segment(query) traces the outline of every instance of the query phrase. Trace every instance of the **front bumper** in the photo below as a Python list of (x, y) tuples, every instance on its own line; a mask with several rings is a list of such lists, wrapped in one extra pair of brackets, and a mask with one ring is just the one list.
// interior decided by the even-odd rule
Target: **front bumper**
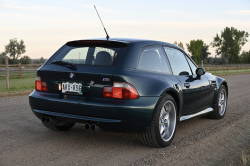
[(30, 106), (32, 110), (39, 119), (43, 116), (52, 116), (56, 118), (73, 122), (78, 123), (94, 123), (98, 125), (103, 128), (110, 129), (122, 128), (131, 130), (143, 130), (147, 128), (150, 124), (153, 117), (155, 107), (159, 98), (160, 97), (140, 97), (139, 99), (129, 100), (109, 99), (97, 98), (93, 98), (78, 96), (66, 95), (41, 92), (34, 90), (29, 96), (29, 100)]

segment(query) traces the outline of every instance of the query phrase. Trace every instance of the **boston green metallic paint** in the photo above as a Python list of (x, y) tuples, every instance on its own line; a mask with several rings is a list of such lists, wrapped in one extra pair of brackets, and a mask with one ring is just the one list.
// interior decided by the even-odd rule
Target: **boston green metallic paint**
[(34, 90), (30, 95), (30, 105), (33, 111), (35, 109), (40, 110), (44, 110), (48, 111), (47, 115), (50, 115), (49, 112), (66, 114), (68, 118), (73, 118), (75, 117), (70, 115), (77, 115), (86, 122), (91, 121), (95, 123), (99, 122), (101, 126), (103, 122), (107, 124), (106, 119), (110, 119), (120, 122), (128, 127), (132, 125), (134, 129), (139, 129), (144, 128), (150, 124), (155, 105), (157, 103), (158, 97), (141, 97), (135, 100), (126, 100), (112, 99), (114, 100), (107, 99), (87, 97), (81, 97), (77, 96), (56, 94), (52, 94), (36, 91)]
[[(181, 48), (168, 43), (156, 41), (135, 39), (113, 39), (113, 41), (122, 42), (128, 45), (116, 67), (88, 66), (77, 65), (76, 69), (68, 67), (51, 64), (51, 59), (59, 53), (64, 46), (51, 57), (42, 67), (38, 69), (37, 75), (41, 76), (42, 80), (46, 82), (48, 86), (48, 93), (34, 90), (30, 95), (29, 98), (31, 108), (37, 117), (40, 118), (44, 115), (55, 117), (58, 119), (66, 119), (72, 122), (89, 122), (94, 123), (103, 127), (111, 128), (119, 124), (119, 125), (132, 130), (145, 130), (151, 123), (156, 107), (161, 99), (166, 93), (171, 94), (176, 101), (178, 114), (177, 121), (181, 116), (196, 113), (209, 107), (214, 108), (216, 102), (216, 98), (219, 88), (223, 83), (227, 88), (227, 82), (222, 78), (214, 76), (208, 73), (201, 76), (201, 79), (197, 79), (196, 75), (190, 76), (176, 76), (171, 74), (145, 71), (137, 69), (138, 61), (143, 48), (149, 46), (167, 46), (181, 50)], [(102, 91), (104, 86), (112, 86), (113, 81), (120, 82), (127, 82), (133, 85), (136, 89), (139, 95), (138, 99), (129, 100), (113, 99), (106, 99), (102, 98)], [(67, 95), (61, 93), (56, 87), (61, 80), (69, 80), (69, 73), (75, 73), (75, 80), (82, 81), (85, 85), (90, 87), (89, 93), (87, 92), (81, 96)], [(109, 78), (111, 81), (102, 81), (104, 78)], [(184, 83), (189, 83), (191, 87), (186, 87)], [(92, 80), (95, 85), (89, 85)], [(215, 81), (216, 85), (212, 85), (212, 81)]]

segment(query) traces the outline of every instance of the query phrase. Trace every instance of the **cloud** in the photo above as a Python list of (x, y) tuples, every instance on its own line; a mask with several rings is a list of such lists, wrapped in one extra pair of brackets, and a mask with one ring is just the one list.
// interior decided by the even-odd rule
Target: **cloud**
[(164, 10), (159, 12), (162, 12), (160, 13), (173, 14), (183, 14), (184, 12), (183, 11), (171, 10)]
[(242, 15), (250, 15), (250, 10), (229, 10), (231, 11), (226, 11), (227, 14)]
[(9, 3), (17, 3), (13, 0), (0, 0), (0, 2)]
[(4, 5), (4, 8), (11, 9), (28, 10), (33, 10), (31, 11), (40, 10), (56, 10), (56, 8), (47, 6), (31, 6), (25, 7), (12, 4), (8, 4)]
[(197, 19), (202, 18), (206, 17), (205, 16), (204, 14), (197, 13), (185, 11), (175, 10), (161, 10), (163, 11), (158, 11), (163, 14), (167, 14), (175, 17), (178, 16), (176, 17), (187, 18), (193, 18), (191, 19), (195, 18), (199, 18)]

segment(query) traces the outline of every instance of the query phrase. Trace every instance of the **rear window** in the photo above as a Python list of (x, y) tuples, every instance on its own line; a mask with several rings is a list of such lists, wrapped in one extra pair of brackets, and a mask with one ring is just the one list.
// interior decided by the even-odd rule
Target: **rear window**
[(106, 42), (101, 43), (92, 41), (90, 43), (83, 41), (75, 41), (77, 42), (72, 42), (68, 43), (57, 52), (49, 61), (50, 64), (55, 61), (62, 61), (76, 64), (77, 65), (99, 66), (114, 67), (117, 65), (127, 45), (123, 43), (112, 42), (104, 43)]

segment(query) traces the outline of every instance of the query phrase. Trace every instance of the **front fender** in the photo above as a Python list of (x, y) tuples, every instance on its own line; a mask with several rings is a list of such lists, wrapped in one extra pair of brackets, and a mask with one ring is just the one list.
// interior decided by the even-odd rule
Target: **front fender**
[(217, 86), (213, 100), (213, 103), (216, 104), (217, 100), (217, 96), (218, 96), (221, 85), (225, 85), (225, 86), (227, 90), (227, 97), (228, 95), (228, 86), (227, 81), (223, 78), (220, 77), (216, 77), (217, 85)]

